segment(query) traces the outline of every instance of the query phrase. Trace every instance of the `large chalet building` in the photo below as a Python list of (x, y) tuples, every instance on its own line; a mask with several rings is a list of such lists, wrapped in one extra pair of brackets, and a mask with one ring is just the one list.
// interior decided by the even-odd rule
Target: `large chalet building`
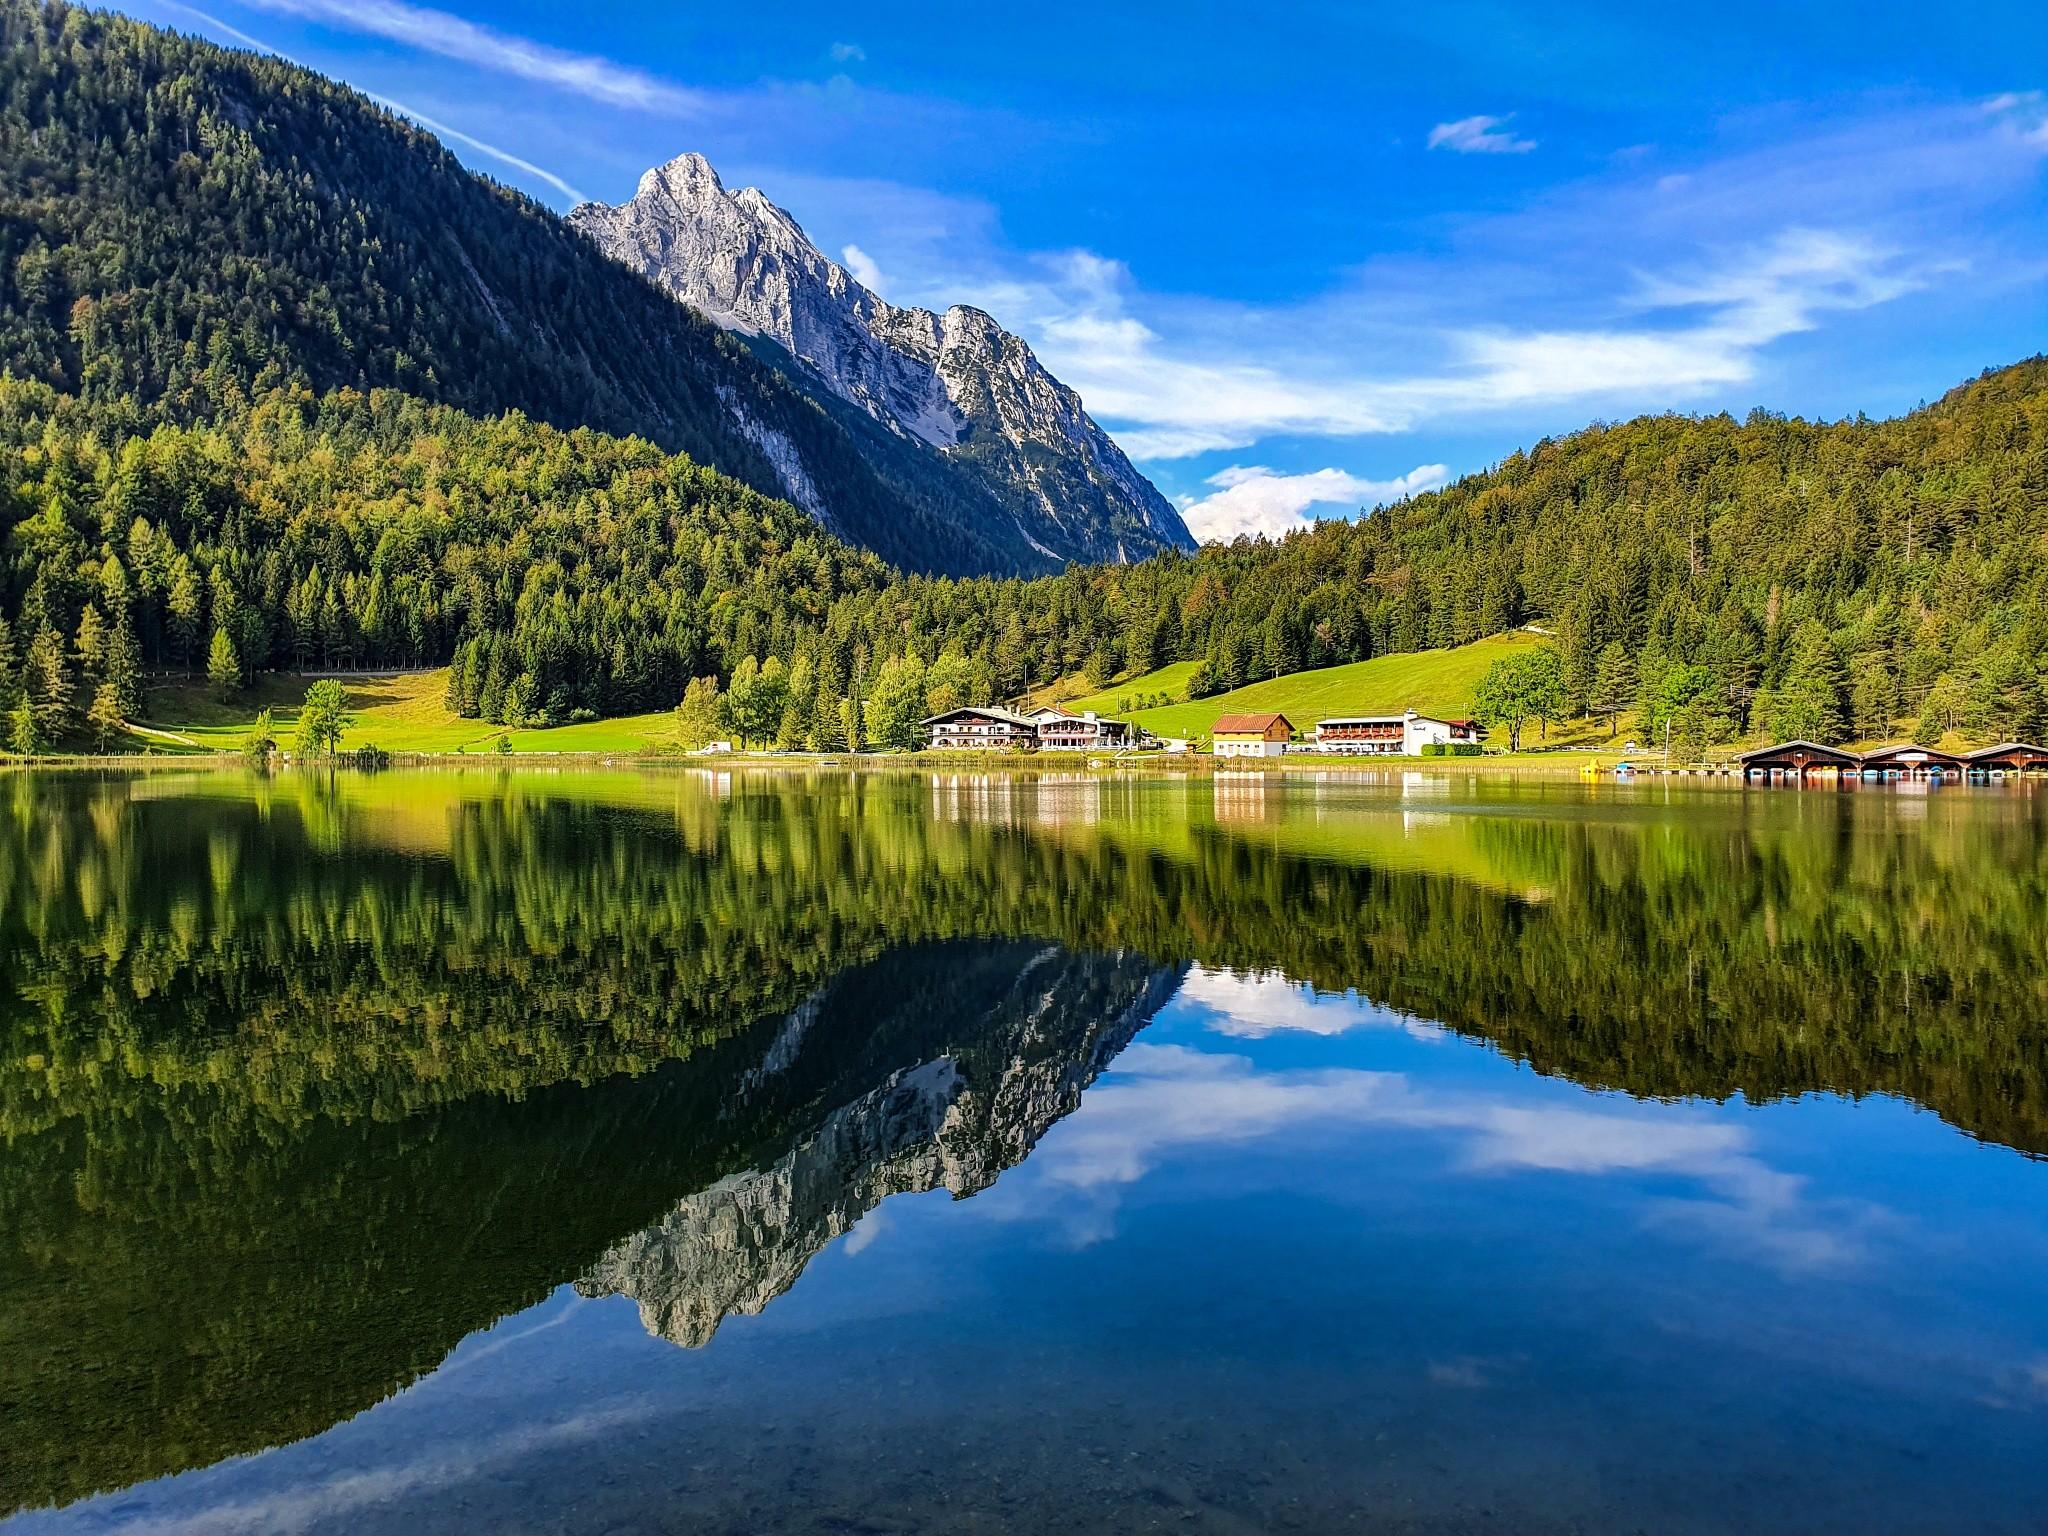
[(929, 717), (922, 721), (930, 746), (936, 750), (1006, 750), (1014, 748), (1036, 749), (1039, 743), (1038, 725), (1032, 717), (997, 706), (966, 706)]
[(1078, 714), (1048, 706), (1025, 714), (998, 706), (966, 706), (926, 718), (922, 723), (930, 746), (936, 750), (976, 750), (1119, 751), (1133, 745), (1134, 732), (1128, 722), (1104, 718), (1090, 712)]
[(1487, 732), (1473, 720), (1430, 717), (1411, 710), (1401, 715), (1334, 717), (1317, 722), (1314, 749), (1323, 754), (1348, 755), (1418, 755), (1428, 746), (1478, 745)]
[(1132, 729), (1127, 722), (1104, 718), (1091, 711), (1077, 714), (1054, 707), (1045, 707), (1033, 712), (1030, 717), (1036, 723), (1040, 749), (1052, 751), (1118, 751), (1132, 744)]

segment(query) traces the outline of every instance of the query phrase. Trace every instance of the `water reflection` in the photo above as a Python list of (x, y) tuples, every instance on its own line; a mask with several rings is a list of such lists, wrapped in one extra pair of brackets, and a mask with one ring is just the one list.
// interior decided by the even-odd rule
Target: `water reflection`
[[(306, 1481), (374, 1462), (393, 1511), (463, 1479), (408, 1438), (465, 1425), (459, 1461), (646, 1482), (633, 1426), (673, 1425), (717, 1371), (715, 1392), (750, 1402), (800, 1367), (733, 1323), (826, 1330), (837, 1361), (918, 1376), (958, 1327), (1072, 1412), (1075, 1435), (1147, 1437), (1107, 1406), (1120, 1400), (1192, 1436), (1171, 1383), (1188, 1370), (1245, 1409), (1263, 1447), (1153, 1448), (1184, 1473), (1258, 1464), (1284, 1429), (1332, 1520), (1363, 1495), (1336, 1470), (1359, 1459), (1247, 1385), (1255, 1375), (1342, 1397), (1384, 1364), (1296, 1340), (1347, 1317), (1346, 1266), (1482, 1265), (1524, 1288), (1505, 1339), (1476, 1321), (1502, 1294), (1453, 1287), (1387, 1403), (1523, 1381), (1527, 1404), (1555, 1406), (1558, 1386), (1528, 1387), (1567, 1338), (1612, 1352), (1616, 1336), (1560, 1314), (1596, 1295), (1616, 1329), (1704, 1330), (1736, 1361), (1734, 1310), (1701, 1304), (1686, 1267), (1861, 1356), (1873, 1390), (1896, 1394), (1937, 1365), (1967, 1402), (2028, 1418), (2048, 1399), (2048, 1342), (2020, 1297), (2048, 1274), (2030, 1155), (2048, 1148), (2048, 871), (2039, 798), (2008, 790), (1918, 800), (1907, 822), (1889, 798), (1637, 793), (1502, 785), (951, 776), (475, 775), (318, 779), (0, 779), (0, 1511), (59, 1503), (293, 1441), (305, 1448), (154, 1487), (149, 1517), (314, 1523), (356, 1503), (307, 1501)], [(1007, 1411), (956, 1381), (926, 1385), (935, 1412), (996, 1448)], [(610, 1318), (630, 1301), (634, 1334), (677, 1356), (633, 1402)], [(499, 1373), (556, 1361), (575, 1411), (538, 1413)], [(1736, 1435), (1714, 1374), (1635, 1342), (1698, 1386), (1694, 1410)], [(1042, 1284), (1093, 1286), (1101, 1317), (1034, 1317)], [(1253, 1344), (1236, 1354), (1157, 1315), (1164, 1296)], [(1115, 1390), (1070, 1358), (1085, 1342), (1150, 1372)], [(803, 1525), (764, 1473), (746, 1528)], [(1918, 1105), (1998, 1148), (1965, 1167), (1926, 1116)], [(1634, 1412), (1635, 1357), (1612, 1368), (1610, 1414)], [(768, 1450), (720, 1442), (733, 1488)], [(894, 1397), (860, 1400), (876, 1434), (896, 1432)], [(87, 1522), (141, 1518), (117, 1498), (77, 1507)], [(1186, 1503), (1205, 1518), (1273, 1516), (1223, 1500)], [(2019, 1431), (1978, 1425), (1973, 1466)], [(1022, 1232), (1046, 1232), (1063, 1259), (1018, 1251)], [(947, 1225), (924, 1195), (977, 1198)], [(2000, 1253), (2010, 1278), (1987, 1277), (1963, 1252)], [(1148, 1243), (1196, 1267), (1159, 1273)], [(1105, 1523), (1131, 1488), (1103, 1481)], [(1093, 1459), (1052, 1434), (1044, 1455)]]

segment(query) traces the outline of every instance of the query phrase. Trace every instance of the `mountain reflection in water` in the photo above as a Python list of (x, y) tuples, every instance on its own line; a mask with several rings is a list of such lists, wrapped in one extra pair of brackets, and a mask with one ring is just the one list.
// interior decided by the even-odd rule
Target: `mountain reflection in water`
[[(916, 1375), (923, 1346), (895, 1336), (846, 1265), (868, 1264), (890, 1195), (977, 1196), (975, 1220), (894, 1280), (887, 1302), (969, 1326), (970, 1292), (930, 1293), (979, 1253), (1023, 1395), (1001, 1407), (960, 1383), (940, 1410), (972, 1439), (1040, 1392), (1148, 1407), (1185, 1468), (1248, 1473), (1280, 1431), (1233, 1449), (1190, 1427), (1173, 1383), (1256, 1397), (1247, 1381), (1290, 1380), (1298, 1405), (1377, 1381), (1387, 1337), (1344, 1297), (1447, 1245), (1501, 1279), (1473, 1293), (1446, 1338), (1488, 1307), (1564, 1338), (1559, 1294), (1611, 1311), (1668, 1304), (1673, 1336), (1723, 1323), (1687, 1310), (1685, 1264), (1741, 1263), (1789, 1329), (1828, 1285), (1898, 1246), (1897, 1201), (1936, 1144), (1864, 1143), (1881, 1095), (1939, 1114), (1997, 1161), (1940, 1173), (1953, 1244), (2002, 1243), (2014, 1284), (2048, 1276), (2042, 1221), (2008, 1207), (2048, 1145), (2048, 862), (2042, 797), (2021, 789), (1899, 798), (1315, 778), (475, 774), (316, 778), (14, 776), (0, 780), (0, 1227), (0, 1512), (63, 1504), (276, 1445), (332, 1456), (368, 1437), (446, 1433), (449, 1419), (412, 1422), (507, 1354), (591, 1343), (607, 1297), (630, 1297), (648, 1334), (692, 1349), (736, 1403), (778, 1380), (766, 1334), (721, 1334), (735, 1316), (830, 1330), (836, 1352)], [(2042, 1423), (2048, 1344), (1982, 1277), (1955, 1275), (1953, 1332), (2003, 1339), (2004, 1365), (1957, 1341), (1981, 1456)], [(1038, 1375), (1101, 1319), (1053, 1326), (1000, 1278), (1027, 1265), (1027, 1231), (1046, 1231), (1075, 1264), (1125, 1264), (1102, 1307), (1132, 1330), (1097, 1342), (1146, 1363), (1120, 1386)], [(1522, 1379), (1525, 1415), (1553, 1413), (1566, 1386), (1528, 1340), (1427, 1361), (1433, 1391)], [(495, 1432), (543, 1461), (675, 1410), (656, 1402), (592, 1397), (574, 1421), (510, 1417)], [(1669, 1360), (1721, 1404), (1751, 1390), (1724, 1338)], [(1157, 1275), (1126, 1248), (1182, 1180), (1209, 1191), (1149, 1243), (1181, 1266)], [(1347, 1512), (1309, 1429), (1289, 1424), (1322, 1520)], [(220, 1468), (195, 1482), (303, 1478), (293, 1451)], [(1895, 1393), (1925, 1362), (1895, 1339), (1861, 1368)], [(753, 1507), (738, 1528), (802, 1527), (821, 1493)], [(117, 1496), (27, 1522), (149, 1523)], [(1529, 1528), (1589, 1506), (1523, 1504), (1504, 1463), (1502, 1491)], [(1298, 1336), (1342, 1317), (1363, 1334), (1302, 1355)], [(939, 1528), (931, 1496), (898, 1490), (883, 1504)], [(1541, 1224), (1497, 1189), (1545, 1179)], [(1189, 1299), (1176, 1318), (1149, 1311), (1136, 1277)], [(1257, 1213), (1234, 1188), (1277, 1159)], [(1638, 1192), (1625, 1221), (1591, 1212), (1621, 1186)], [(1784, 1121), (1745, 1107), (1820, 1092)], [(861, 1402), (885, 1440), (903, 1403)], [(1813, 1142), (1771, 1144), (1787, 1124), (1831, 1126)], [(1618, 1243), (1625, 1270), (1576, 1271)], [(1423, 1504), (1420, 1525), (1471, 1516)]]

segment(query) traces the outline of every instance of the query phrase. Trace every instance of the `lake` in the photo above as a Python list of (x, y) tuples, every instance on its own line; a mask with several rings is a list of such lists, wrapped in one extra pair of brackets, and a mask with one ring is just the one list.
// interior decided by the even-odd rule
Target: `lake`
[(0, 1530), (41, 1532), (2012, 1531), (2048, 1527), (2048, 787), (1757, 789), (1332, 774), (473, 772), (0, 776)]

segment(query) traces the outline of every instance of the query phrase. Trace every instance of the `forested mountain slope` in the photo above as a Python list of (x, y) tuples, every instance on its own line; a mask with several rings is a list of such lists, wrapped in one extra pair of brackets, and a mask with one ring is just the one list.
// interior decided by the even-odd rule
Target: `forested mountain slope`
[(733, 339), (601, 255), (546, 208), (469, 173), (432, 137), (346, 88), (275, 58), (229, 51), (115, 16), (31, 0), (0, 0), (0, 354), (9, 369), (73, 392), (123, 426), (210, 419), (274, 384), (395, 389), (485, 415), (514, 409), (554, 424), (642, 436), (801, 505), (832, 530), (907, 569), (962, 572), (1046, 569), (1055, 563), (1028, 548), (990, 543), (987, 501), (889, 438), (835, 419)]
[(1981, 738), (2041, 735), (2048, 598), (2048, 363), (2037, 359), (1974, 380), (1930, 407), (1888, 423), (1649, 417), (1548, 442), (1444, 491), (1269, 544), (1251, 541), (1029, 581), (902, 578), (781, 503), (645, 444), (509, 418), (487, 422), (395, 393), (275, 391), (209, 425), (126, 436), (103, 411), (30, 382), (0, 386), (0, 701), (52, 697), (50, 731), (77, 717), (110, 672), (203, 665), (218, 634), (243, 672), (302, 664), (464, 663), (463, 710), (501, 720), (509, 694), (532, 721), (667, 707), (690, 676), (729, 677), (748, 657), (782, 664), (805, 741), (842, 741), (848, 700), (863, 707), (881, 684), (924, 698), (1007, 696), (1080, 668), (1099, 680), (1193, 659), (1205, 693), (1296, 670), (1469, 641), (1536, 619), (1557, 635), (1572, 707), (1630, 708), (1707, 740), (1773, 729), (1877, 737), (1907, 719)]

